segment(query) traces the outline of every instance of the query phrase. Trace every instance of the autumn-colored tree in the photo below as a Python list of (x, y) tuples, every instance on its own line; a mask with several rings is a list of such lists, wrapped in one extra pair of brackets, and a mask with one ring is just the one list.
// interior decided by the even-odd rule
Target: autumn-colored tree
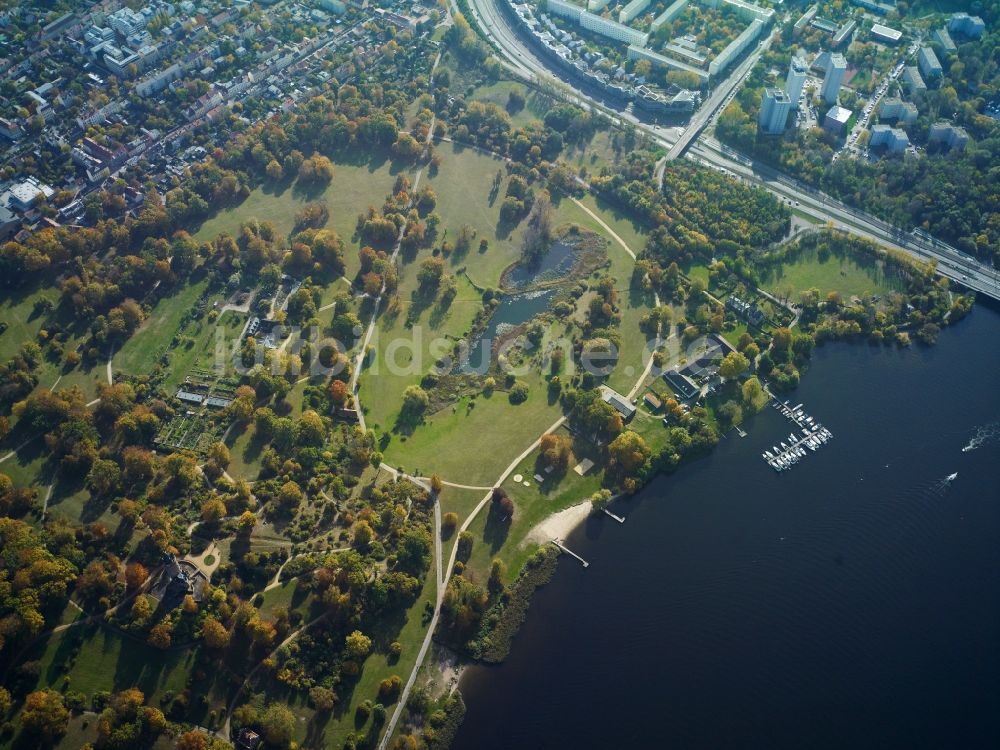
[(354, 546), (365, 550), (371, 543), (375, 537), (375, 533), (371, 526), (367, 521), (362, 519), (356, 522), (352, 529), (352, 541)]
[(251, 534), (256, 525), (257, 519), (255, 514), (251, 511), (247, 510), (241, 514), (237, 522), (237, 527), (238, 533), (242, 536), (247, 536)]
[(273, 703), (265, 709), (261, 716), (260, 721), (261, 730), (268, 745), (279, 748), (287, 748), (293, 739), (296, 722), (295, 718), (291, 711), (283, 705), (278, 703)]
[(347, 403), (350, 396), (348, 385), (344, 381), (335, 379), (331, 382), (330, 389), (330, 393), (331, 399), (336, 406), (342, 407)]
[(217, 522), (226, 516), (226, 507), (221, 498), (215, 496), (206, 500), (201, 507), (201, 517), (204, 522), (209, 523)]
[(230, 633), (220, 621), (213, 617), (206, 617), (202, 625), (202, 633), (205, 643), (209, 648), (221, 650), (227, 648), (230, 642)]
[(125, 566), (125, 579), (127, 587), (131, 591), (137, 590), (148, 580), (149, 573), (145, 566), (136, 561), (134, 561)]
[(608, 453), (612, 466), (625, 477), (634, 477), (635, 474), (651, 456), (651, 451), (642, 436), (632, 430), (625, 430), (608, 445)]
[(50, 742), (63, 734), (68, 726), (69, 714), (61, 694), (52, 690), (46, 689), (33, 692), (27, 696), (20, 716), (21, 724), (25, 731)]
[(172, 629), (165, 621), (155, 625), (150, 631), (148, 639), (148, 643), (153, 646), (162, 650), (165, 650), (170, 647), (172, 640)]
[(349, 658), (360, 661), (367, 657), (371, 650), (372, 642), (370, 638), (365, 635), (359, 630), (355, 630), (345, 638), (345, 652)]

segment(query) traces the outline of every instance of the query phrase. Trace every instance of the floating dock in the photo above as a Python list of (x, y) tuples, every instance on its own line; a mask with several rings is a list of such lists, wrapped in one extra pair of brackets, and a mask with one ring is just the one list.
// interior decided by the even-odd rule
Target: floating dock
[(778, 472), (790, 469), (810, 452), (814, 452), (833, 438), (832, 432), (803, 411), (803, 403), (790, 407), (788, 401), (782, 402), (775, 400), (772, 405), (784, 416), (799, 428), (799, 433), (792, 432), (786, 439), (762, 454), (765, 461)]

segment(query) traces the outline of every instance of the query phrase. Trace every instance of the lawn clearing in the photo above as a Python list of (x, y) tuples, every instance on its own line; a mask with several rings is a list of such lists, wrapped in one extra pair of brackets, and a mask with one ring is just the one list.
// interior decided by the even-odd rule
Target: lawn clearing
[(861, 263), (851, 257), (812, 250), (803, 250), (797, 257), (768, 272), (763, 278), (762, 287), (781, 298), (797, 300), (802, 292), (815, 288), (819, 290), (822, 298), (830, 291), (839, 292), (845, 299), (852, 296), (865, 297), (889, 292), (899, 288), (898, 282), (885, 274), (879, 263)]

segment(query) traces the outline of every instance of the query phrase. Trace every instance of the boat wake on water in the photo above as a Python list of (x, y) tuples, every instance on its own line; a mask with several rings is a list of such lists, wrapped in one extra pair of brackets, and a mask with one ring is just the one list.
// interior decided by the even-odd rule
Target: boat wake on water
[(966, 446), (962, 447), (962, 452), (969, 452), (985, 445), (993, 442), (1000, 438), (1000, 422), (994, 422), (977, 428), (975, 433)]

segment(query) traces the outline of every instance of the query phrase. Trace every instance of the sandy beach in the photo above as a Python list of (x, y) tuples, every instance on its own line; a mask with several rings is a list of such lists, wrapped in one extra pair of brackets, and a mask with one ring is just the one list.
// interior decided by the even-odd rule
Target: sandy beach
[(525, 543), (544, 544), (555, 538), (563, 539), (578, 526), (583, 523), (592, 511), (592, 503), (588, 500), (558, 512), (550, 516), (535, 526), (525, 538)]

